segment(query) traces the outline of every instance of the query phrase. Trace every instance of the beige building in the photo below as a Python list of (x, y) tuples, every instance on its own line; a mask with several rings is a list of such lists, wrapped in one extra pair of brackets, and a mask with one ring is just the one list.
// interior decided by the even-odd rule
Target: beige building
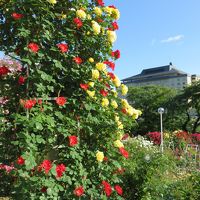
[(136, 86), (153, 85), (157, 85), (175, 88), (178, 89), (182, 89), (186, 86), (191, 84), (193, 82), (200, 80), (200, 77), (196, 75), (190, 75), (178, 69), (170, 63), (169, 64), (169, 65), (158, 67), (141, 70), (143, 71), (140, 74), (123, 79), (122, 82), (128, 86)]

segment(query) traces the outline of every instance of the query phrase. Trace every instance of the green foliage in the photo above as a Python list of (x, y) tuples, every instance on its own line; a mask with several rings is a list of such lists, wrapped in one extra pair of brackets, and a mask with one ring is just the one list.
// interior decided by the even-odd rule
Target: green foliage
[[(167, 104), (177, 93), (178, 92), (174, 89), (159, 86), (151, 85), (149, 86), (135, 87), (131, 87), (129, 88), (129, 92), (127, 97), (130, 103), (131, 102), (136, 107), (141, 110), (143, 114), (138, 122), (138, 129), (135, 130), (137, 134), (145, 134), (148, 132), (156, 131), (160, 130), (159, 115), (157, 111), (159, 107), (164, 107), (165, 109), (167, 108)], [(172, 126), (171, 124), (167, 123), (167, 119), (165, 114), (163, 115), (164, 121), (164, 128), (168, 130), (171, 130)], [(175, 122), (174, 118), (173, 119)]]

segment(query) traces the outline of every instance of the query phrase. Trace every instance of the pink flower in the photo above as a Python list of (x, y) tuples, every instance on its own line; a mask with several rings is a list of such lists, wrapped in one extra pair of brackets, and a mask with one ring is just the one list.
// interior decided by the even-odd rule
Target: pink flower
[(29, 43), (28, 47), (32, 52), (37, 53), (39, 49), (39, 45), (38, 44), (31, 42), (33, 43)]
[(69, 139), (69, 146), (74, 146), (78, 144), (78, 137), (76, 136), (70, 136), (68, 137)]
[(60, 178), (62, 176), (66, 169), (66, 166), (63, 164), (59, 164), (61, 165), (57, 165), (56, 168), (57, 178)]
[(59, 43), (61, 44), (57, 44), (58, 47), (62, 53), (64, 53), (68, 51), (68, 45), (63, 43)]
[(79, 197), (83, 195), (84, 193), (84, 188), (81, 186), (78, 187), (74, 190), (74, 194)]

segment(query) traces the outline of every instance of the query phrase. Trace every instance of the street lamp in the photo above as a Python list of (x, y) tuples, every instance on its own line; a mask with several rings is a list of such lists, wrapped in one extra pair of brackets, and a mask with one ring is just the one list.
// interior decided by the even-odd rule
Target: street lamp
[(161, 132), (160, 130), (161, 134), (161, 141), (160, 146), (162, 154), (163, 152), (163, 123), (162, 116), (165, 110), (163, 109), (165, 108), (160, 107), (159, 109), (158, 107), (158, 112), (160, 115), (160, 128)]

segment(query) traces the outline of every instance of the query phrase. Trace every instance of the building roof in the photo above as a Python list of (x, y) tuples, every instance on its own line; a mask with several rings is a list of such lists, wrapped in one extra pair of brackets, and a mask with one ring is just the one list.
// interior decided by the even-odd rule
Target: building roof
[(122, 80), (124, 83), (129, 82), (139, 82), (156, 80), (160, 79), (171, 78), (179, 76), (191, 76), (185, 72), (182, 71), (178, 69), (170, 63), (169, 64), (169, 65), (162, 66), (153, 68), (144, 69), (140, 74), (126, 78)]

